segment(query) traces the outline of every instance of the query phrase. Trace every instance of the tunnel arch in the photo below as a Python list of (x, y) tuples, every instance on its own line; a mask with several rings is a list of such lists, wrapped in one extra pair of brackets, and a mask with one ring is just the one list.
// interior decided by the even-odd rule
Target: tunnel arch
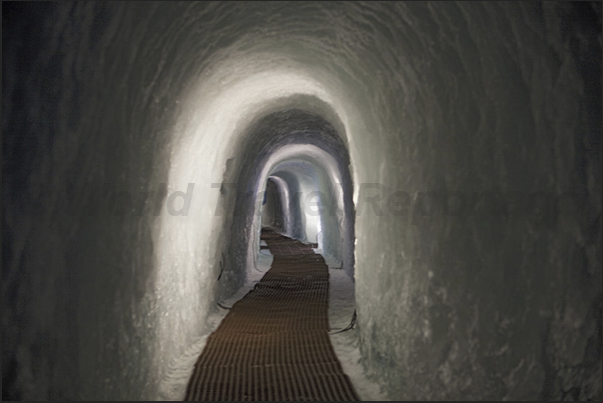
[[(272, 112), (259, 118), (239, 137), (243, 140), (236, 147), (240, 152), (235, 158), (242, 159), (236, 166), (240, 169), (225, 172), (224, 183), (228, 183), (230, 189), (224, 192), (219, 203), (223, 207), (225, 216), (233, 216), (233, 221), (224, 221), (224, 233), (229, 235), (225, 244), (224, 281), (220, 283), (216, 298), (222, 298), (234, 292), (245, 280), (246, 272), (256, 265), (261, 225), (261, 203), (268, 178), (276, 178), (287, 188), (289, 196), (289, 211), (292, 219), (285, 234), (311, 244), (315, 242), (317, 233), (311, 233), (308, 238), (307, 215), (303, 215), (304, 201), (295, 197), (294, 193), (301, 193), (302, 198), (307, 198), (309, 192), (320, 191), (330, 202), (318, 219), (323, 230), (327, 228), (323, 252), (328, 260), (334, 265), (343, 268), (349, 276), (353, 278), (354, 259), (354, 226), (353, 187), (351, 176), (349, 152), (337, 127), (343, 127), (338, 119), (334, 125), (320, 114), (302, 109), (286, 109)], [(302, 170), (306, 175), (303, 179)], [(314, 180), (314, 186), (309, 185)]]
[[(224, 252), (232, 237), (232, 216), (237, 188), (221, 187), (238, 179), (247, 144), (267, 135), (249, 136), (252, 125), (272, 113), (293, 110), (315, 113), (331, 124), (350, 154), (356, 206), (355, 287), (358, 345), (364, 368), (394, 400), (441, 399), (565, 399), (567, 390), (580, 391), (580, 398), (601, 399), (601, 349), (591, 348), (601, 340), (601, 159), (601, 3), (519, 3), (413, 2), (161, 3), (58, 3), (17, 7), (6, 13), (6, 77), (4, 133), (7, 179), (3, 208), (7, 246), (3, 339), (11, 378), (6, 389), (26, 399), (155, 399), (167, 363), (197, 341), (215, 308), (216, 291), (230, 274), (245, 272)], [(493, 192), (506, 199), (512, 192), (546, 192), (556, 197), (577, 191), (575, 213), (555, 216), (542, 228), (530, 219), (503, 214), (482, 220), (472, 209), (456, 216), (413, 214), (423, 192)], [(89, 216), (89, 206), (98, 203), (98, 185), (129, 189), (135, 196), (160, 192), (167, 181), (169, 195), (195, 184), (190, 216), (170, 216), (158, 197), (148, 197), (140, 214)], [(410, 195), (405, 213), (362, 214), (363, 183)]]

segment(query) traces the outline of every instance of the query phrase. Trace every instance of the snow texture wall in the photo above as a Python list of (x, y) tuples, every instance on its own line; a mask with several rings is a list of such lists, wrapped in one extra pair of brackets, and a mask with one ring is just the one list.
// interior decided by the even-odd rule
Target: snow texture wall
[[(395, 399), (524, 399), (601, 398), (601, 266), (601, 3), (108, 3), (3, 3), (3, 397), (14, 399), (152, 399), (168, 365), (199, 335), (216, 300), (233, 293), (255, 261), (260, 227), (255, 202), (236, 196), (243, 190), (262, 191), (270, 174), (292, 186), (309, 186), (338, 201), (342, 211), (320, 222), (325, 249), (341, 259), (344, 270), (355, 278), (359, 338), (364, 368)], [(302, 234), (300, 222), (290, 227)], [(301, 166), (314, 173), (305, 178)]]

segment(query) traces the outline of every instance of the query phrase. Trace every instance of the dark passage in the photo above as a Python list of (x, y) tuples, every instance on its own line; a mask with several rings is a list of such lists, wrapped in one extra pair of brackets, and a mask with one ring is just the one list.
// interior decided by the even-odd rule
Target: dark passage
[(329, 326), (327, 313), (329, 281), (328, 269), (322, 257), (314, 253), (311, 246), (264, 229), (262, 235), (274, 257), (272, 266), (262, 279), (246, 296), (235, 304), (215, 332), (209, 336), (206, 346), (196, 363), (194, 372), (187, 389), (186, 400), (313, 400), (359, 400), (348, 378), (344, 373), (332, 347), (328, 334)]

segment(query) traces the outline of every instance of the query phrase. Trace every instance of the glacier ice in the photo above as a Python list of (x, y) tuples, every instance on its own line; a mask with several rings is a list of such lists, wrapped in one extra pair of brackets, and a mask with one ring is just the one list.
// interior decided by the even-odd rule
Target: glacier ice
[[(192, 352), (217, 312), (216, 302), (233, 297), (262, 263), (259, 236), (263, 191), (277, 185), (286, 211), (281, 231), (319, 246), (335, 272), (353, 280), (359, 357), (365, 372), (391, 399), (526, 399), (601, 398), (601, 3), (331, 2), (244, 3), (204, 2), (14, 4), (3, 2), (3, 397), (15, 399), (154, 399), (167, 393), (162, 388), (175, 360)], [(325, 205), (336, 206), (333, 214), (316, 216), (295, 197), (314, 192)]]

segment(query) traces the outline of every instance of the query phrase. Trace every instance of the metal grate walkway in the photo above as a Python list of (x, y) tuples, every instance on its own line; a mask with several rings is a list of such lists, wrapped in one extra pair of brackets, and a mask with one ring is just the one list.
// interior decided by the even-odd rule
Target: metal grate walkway
[(210, 400), (214, 401), (235, 400), (271, 400), (290, 401), (359, 400), (348, 378), (344, 373), (331, 345), (328, 334), (329, 326), (327, 313), (329, 278), (328, 269), (322, 257), (314, 253), (310, 246), (264, 229), (262, 235), (274, 257), (272, 267), (248, 294), (233, 306), (216, 331), (209, 336), (206, 346), (197, 361), (188, 386), (185, 400)]

